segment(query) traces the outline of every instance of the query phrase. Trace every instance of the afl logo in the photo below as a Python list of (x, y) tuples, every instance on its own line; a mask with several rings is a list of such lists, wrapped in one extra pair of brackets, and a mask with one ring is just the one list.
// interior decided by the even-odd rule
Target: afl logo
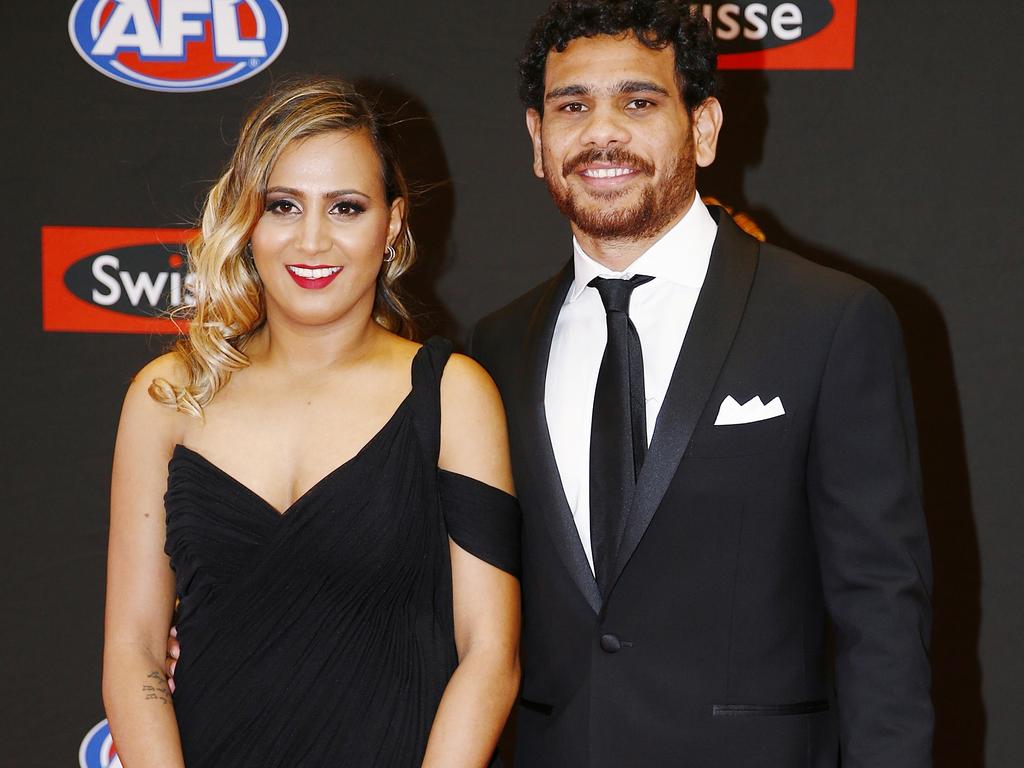
[(91, 729), (82, 741), (79, 751), (79, 762), (80, 768), (121, 768), (122, 764), (117, 756), (107, 720), (103, 720)]
[(286, 43), (288, 32), (287, 20), (278, 0), (77, 0), (69, 16), (68, 27), (71, 39), (77, 51), (90, 65), (112, 79), (143, 89), (174, 92), (194, 92), (226, 87), (251, 77), (267, 67), (277, 58)]

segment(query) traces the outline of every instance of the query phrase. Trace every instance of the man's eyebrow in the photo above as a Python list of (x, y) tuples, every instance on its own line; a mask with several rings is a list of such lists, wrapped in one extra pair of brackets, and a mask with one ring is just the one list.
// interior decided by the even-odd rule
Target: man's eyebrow
[[(609, 90), (613, 93), (620, 95), (634, 93), (654, 93), (664, 96), (670, 96), (669, 92), (662, 86), (652, 81), (628, 80), (617, 83)], [(548, 102), (569, 97), (593, 96), (594, 90), (591, 86), (582, 84), (572, 84), (552, 89), (545, 96), (545, 101)]]
[(545, 101), (552, 101), (567, 97), (578, 96), (587, 96), (592, 93), (592, 89), (588, 86), (580, 84), (573, 84), (552, 89), (545, 96)]
[(624, 81), (619, 83), (616, 90), (620, 94), (625, 94), (641, 92), (656, 93), (665, 96), (670, 96), (669, 92), (659, 84), (649, 81)]

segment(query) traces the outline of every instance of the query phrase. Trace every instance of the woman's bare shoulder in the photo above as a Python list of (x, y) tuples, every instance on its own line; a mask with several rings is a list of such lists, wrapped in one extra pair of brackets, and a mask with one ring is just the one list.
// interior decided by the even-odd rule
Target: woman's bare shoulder
[(441, 386), (443, 400), (469, 398), (476, 407), (496, 404), (500, 407), (501, 403), (496, 386), (487, 371), (473, 359), (460, 353), (453, 353), (450, 357), (442, 378)]
[(510, 493), (513, 489), (508, 454), (508, 442), (504, 408), (497, 388), (488, 373), (477, 363), (467, 356), (456, 354), (451, 357), (445, 369), (441, 384), (441, 404), (442, 418), (440, 466), (444, 469), (469, 476)]
[(463, 390), (477, 390), (485, 397), (498, 392), (495, 382), (479, 363), (470, 356), (454, 351), (444, 370), (444, 375), (441, 379), (441, 387), (453, 387)]
[(174, 386), (184, 386), (188, 380), (187, 368), (180, 354), (172, 350), (150, 361), (134, 377), (133, 384), (144, 383), (147, 387), (155, 380), (163, 380)]
[(153, 395), (160, 390), (170, 392), (172, 387), (182, 387), (188, 383), (187, 369), (180, 355), (172, 351), (153, 359), (134, 376), (125, 396), (122, 412), (122, 428), (128, 427), (134, 430), (152, 430), (155, 438), (178, 441), (187, 424), (188, 416), (178, 411), (173, 405), (160, 401)]

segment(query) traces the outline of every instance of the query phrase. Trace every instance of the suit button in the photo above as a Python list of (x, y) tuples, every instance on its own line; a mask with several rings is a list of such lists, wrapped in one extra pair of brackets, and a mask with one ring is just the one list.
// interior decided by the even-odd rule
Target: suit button
[(614, 654), (621, 650), (622, 644), (619, 638), (614, 634), (609, 633), (601, 636), (600, 643), (601, 649), (610, 654)]

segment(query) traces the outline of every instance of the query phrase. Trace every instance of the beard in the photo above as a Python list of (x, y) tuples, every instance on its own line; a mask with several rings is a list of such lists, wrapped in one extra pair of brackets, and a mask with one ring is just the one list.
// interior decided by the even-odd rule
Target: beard
[(588, 150), (566, 161), (558, 173), (553, 173), (545, 157), (544, 166), (545, 182), (557, 207), (583, 234), (598, 240), (637, 241), (654, 237), (668, 227), (692, 200), (695, 192), (695, 158), (692, 136), (687, 135), (686, 143), (662, 182), (656, 185), (648, 180), (640, 193), (640, 198), (634, 205), (616, 201), (636, 193), (631, 190), (616, 190), (597, 194), (573, 190), (567, 180), (579, 168), (593, 162), (627, 165), (649, 179), (654, 176), (655, 166), (624, 149)]

